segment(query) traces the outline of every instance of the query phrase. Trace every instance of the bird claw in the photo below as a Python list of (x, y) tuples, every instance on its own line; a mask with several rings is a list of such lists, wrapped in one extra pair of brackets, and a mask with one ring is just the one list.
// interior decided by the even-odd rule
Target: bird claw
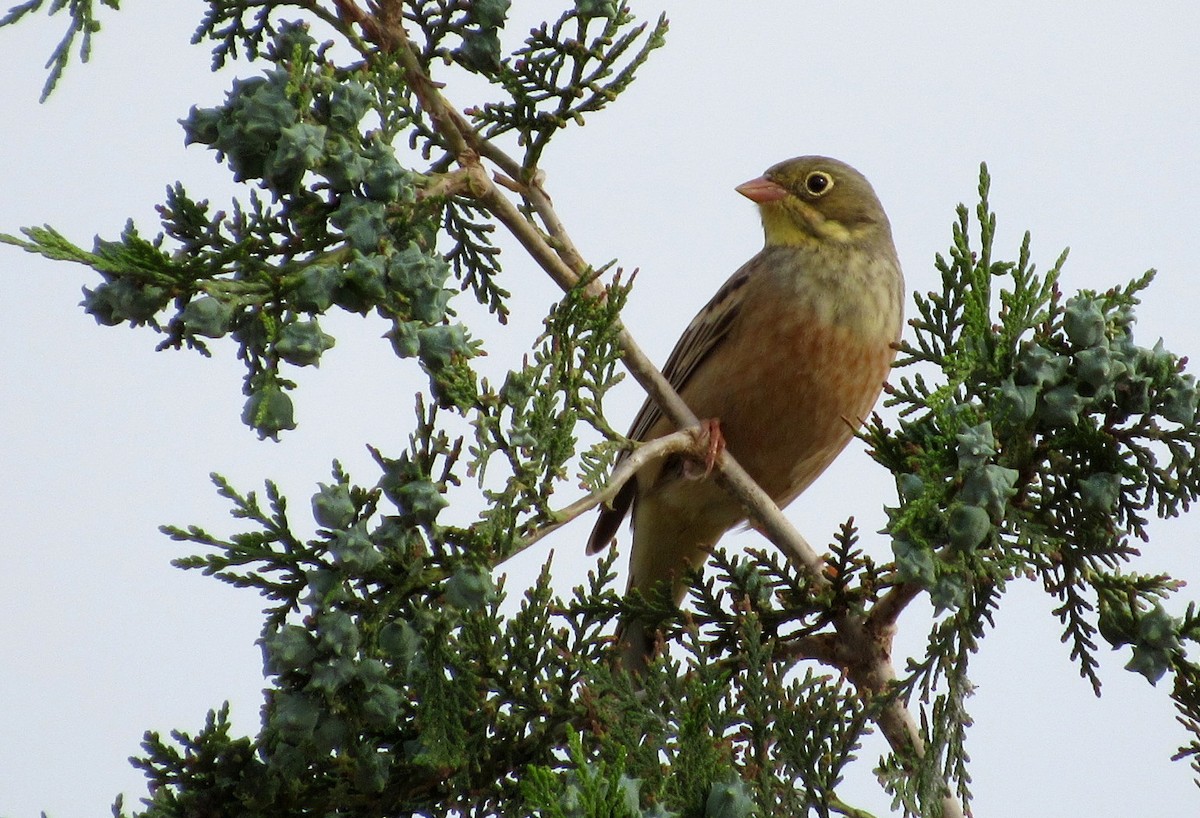
[(693, 479), (704, 479), (710, 476), (717, 459), (725, 448), (725, 440), (721, 431), (719, 420), (714, 418), (701, 421), (698, 429), (694, 434), (698, 443), (702, 444), (704, 452), (703, 462), (704, 468), (702, 473), (697, 470), (695, 463), (685, 463), (684, 472), (686, 477)]

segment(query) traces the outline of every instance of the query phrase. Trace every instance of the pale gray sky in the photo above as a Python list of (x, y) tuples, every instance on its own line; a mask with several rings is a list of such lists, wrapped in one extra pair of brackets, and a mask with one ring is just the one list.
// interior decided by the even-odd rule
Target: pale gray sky
[[(589, 259), (642, 270), (625, 319), (657, 361), (724, 278), (762, 243), (755, 213), (732, 188), (789, 155), (824, 153), (849, 161), (871, 179), (891, 218), (910, 289), (934, 287), (933, 254), (946, 248), (955, 204), (974, 204), (978, 162), (990, 165), (1002, 252), (1013, 253), (1027, 227), (1042, 270), (1069, 244), (1064, 288), (1108, 288), (1155, 266), (1161, 272), (1139, 313), (1139, 342), (1200, 355), (1195, 299), (1200, 53), (1200, 8), (1189, 2), (1115, 3), (906, 4), (760, 2), (740, 5), (674, 0), (634, 5), (644, 19), (666, 10), (673, 26), (667, 43), (617, 105), (557, 140), (545, 162), (554, 202)], [(3, 473), (0, 596), (0, 817), (105, 815), (116, 792), (144, 795), (143, 778), (127, 764), (144, 730), (199, 729), (207, 709), (230, 699), (239, 730), (256, 731), (262, 684), (257, 597), (167, 564), (190, 551), (157, 534), (159, 523), (198, 523), (217, 531), (234, 530), (206, 475), (217, 470), (247, 491), (275, 478), (301, 510), (336, 456), (365, 484), (377, 476), (363, 444), (395, 452), (406, 440), (417, 376), (389, 353), (379, 321), (341, 318), (326, 325), (339, 341), (317, 372), (299, 372), (298, 428), (277, 444), (260, 442), (239, 422), (241, 370), (225, 344), (210, 361), (188, 353), (154, 353), (151, 333), (99, 327), (77, 307), (81, 287), (98, 279), (82, 267), (54, 265), (6, 248), (0, 250), (0, 469)], [(202, 4), (131, 3), (119, 14), (106, 13), (91, 66), (73, 66), (49, 104), (35, 102), (61, 21), (0, 31), (5, 69), (0, 137), (6, 173), (0, 196), (0, 232), (48, 222), (85, 246), (95, 233), (114, 238), (130, 215), (151, 235), (165, 184), (181, 178), (194, 196), (223, 204), (237, 191), (206, 150), (183, 147), (178, 120), (191, 104), (216, 105), (234, 74), (208, 75), (208, 49), (187, 45)], [(1065, 816), (1195, 815), (1200, 798), (1186, 766), (1167, 760), (1184, 737), (1165, 692), (1122, 670), (1127, 655), (1104, 651), (1105, 698), (1095, 700), (1070, 663), (1048, 600), (1031, 586), (1017, 586), (974, 665), (972, 768), (979, 815)], [(895, 500), (891, 482), (856, 446), (788, 511), (810, 540), (823, 541), (850, 514), (858, 516), (869, 553), (887, 558), (880, 507)], [(513, 366), (557, 290), (530, 265), (509, 253), (506, 282), (522, 295), (511, 332), (496, 335), (487, 367)], [(1197, 579), (1197, 517), (1159, 524), (1136, 569)], [(582, 520), (512, 566), (509, 587), (517, 590), (554, 547), (560, 587), (575, 585), (592, 565), (581, 549), (590, 524)], [(874, 746), (847, 791), (848, 799), (888, 814), (869, 770)], [(641, 399), (628, 383), (610, 406), (617, 427), (631, 417)], [(524, 2), (508, 32), (513, 40), (552, 2)], [(905, 648), (919, 647), (923, 611), (902, 619)], [(463, 85), (446, 89), (460, 106), (477, 101)]]

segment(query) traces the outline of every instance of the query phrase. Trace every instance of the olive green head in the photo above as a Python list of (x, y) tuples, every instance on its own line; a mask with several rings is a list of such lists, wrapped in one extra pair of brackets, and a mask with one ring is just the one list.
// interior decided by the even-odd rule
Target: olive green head
[(803, 156), (781, 162), (768, 169), (763, 176), (739, 186), (737, 190), (760, 206), (767, 245), (810, 245), (814, 243), (832, 242), (840, 244), (872, 244), (881, 240), (891, 243), (890, 225), (875, 192), (864, 176), (845, 163), (824, 156)]

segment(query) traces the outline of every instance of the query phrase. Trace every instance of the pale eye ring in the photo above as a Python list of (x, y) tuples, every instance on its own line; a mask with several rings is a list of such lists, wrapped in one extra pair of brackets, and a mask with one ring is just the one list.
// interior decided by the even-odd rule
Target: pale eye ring
[(804, 181), (805, 190), (810, 194), (814, 196), (822, 196), (828, 193), (834, 186), (834, 181), (832, 176), (824, 171), (816, 170), (808, 173)]

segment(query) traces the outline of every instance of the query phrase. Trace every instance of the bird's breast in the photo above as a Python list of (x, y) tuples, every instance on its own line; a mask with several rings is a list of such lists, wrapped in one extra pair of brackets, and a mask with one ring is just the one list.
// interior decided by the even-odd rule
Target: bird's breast
[(889, 281), (867, 290), (795, 286), (805, 282), (780, 276), (747, 288), (737, 324), (681, 394), (700, 419), (718, 419), (729, 450), (763, 488), (782, 506), (806, 488), (848, 443), (853, 432), (870, 413), (882, 389), (895, 354), (890, 344), (899, 336), (900, 298)]

